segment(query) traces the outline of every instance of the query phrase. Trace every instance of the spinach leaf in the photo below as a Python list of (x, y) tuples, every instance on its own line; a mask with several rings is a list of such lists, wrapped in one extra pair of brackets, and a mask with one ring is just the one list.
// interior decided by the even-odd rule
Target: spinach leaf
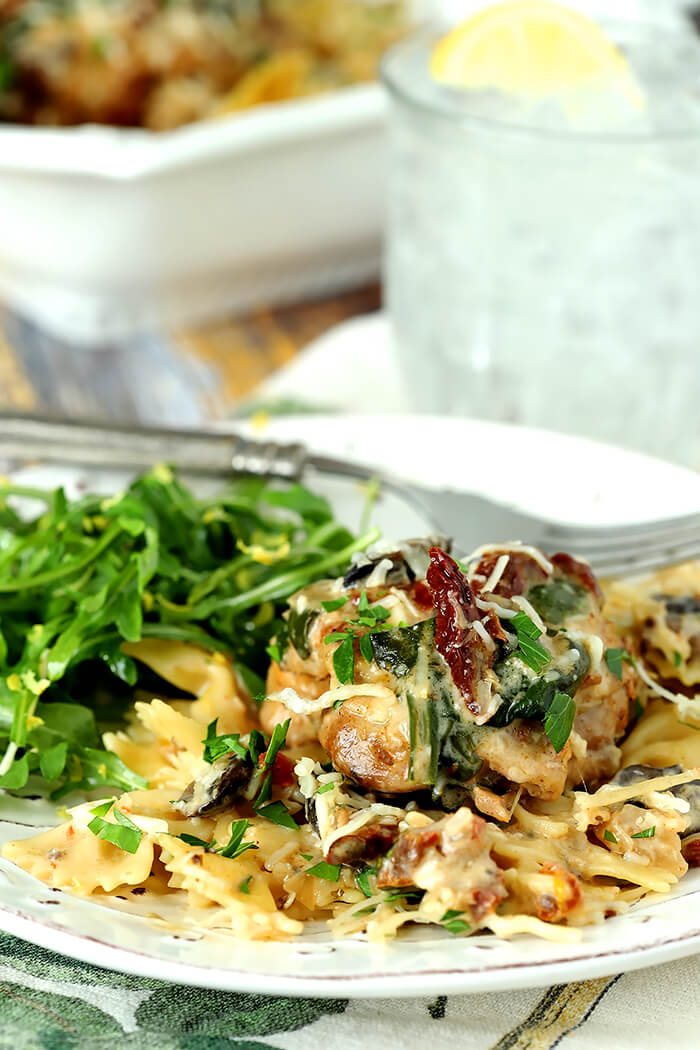
[[(517, 654), (510, 654), (494, 665), (494, 671), (502, 682), (501, 693), (503, 701), (497, 712), (489, 721), (490, 726), (503, 727), (511, 723), (517, 718), (544, 720), (558, 692), (573, 697), (590, 670), (590, 658), (584, 645), (562, 636), (564, 642), (563, 651), (550, 667), (546, 676), (531, 679), (521, 666)], [(564, 670), (556, 664), (572, 650), (578, 651), (578, 660)]]
[(310, 650), (308, 636), (313, 623), (319, 615), (318, 609), (308, 608), (299, 613), (291, 608), (287, 621), (289, 641), (302, 659), (307, 659), (310, 655)]
[(535, 585), (528, 591), (527, 598), (545, 622), (554, 625), (561, 625), (568, 619), (582, 612), (586, 607), (589, 593), (582, 585), (566, 580), (554, 580), (548, 583)]
[(374, 661), (382, 669), (390, 672), (398, 678), (404, 677), (414, 670), (421, 646), (432, 646), (434, 631), (434, 619), (405, 628), (397, 628), (371, 633), (370, 638)]

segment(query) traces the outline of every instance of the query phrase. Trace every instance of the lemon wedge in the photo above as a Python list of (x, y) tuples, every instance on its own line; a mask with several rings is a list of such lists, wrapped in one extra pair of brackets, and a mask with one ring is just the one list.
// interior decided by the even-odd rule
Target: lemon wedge
[(538, 98), (592, 85), (609, 85), (613, 82), (638, 109), (644, 98), (624, 57), (596, 23), (580, 12), (547, 0), (510, 0), (478, 11), (437, 42), (431, 56), (431, 74), (440, 82), (467, 89), (495, 88), (505, 92)]

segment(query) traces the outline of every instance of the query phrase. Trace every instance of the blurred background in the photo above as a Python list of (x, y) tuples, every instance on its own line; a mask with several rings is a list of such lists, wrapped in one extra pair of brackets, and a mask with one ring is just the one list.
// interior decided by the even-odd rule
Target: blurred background
[(563, 7), (527, 0), (494, 6), (472, 0), (0, 0), (0, 408), (190, 426), (258, 413), (303, 411), (430, 412), (518, 423), (600, 438), (700, 468), (698, 348), (700, 267), (700, 17), (691, 0), (571, 0)]

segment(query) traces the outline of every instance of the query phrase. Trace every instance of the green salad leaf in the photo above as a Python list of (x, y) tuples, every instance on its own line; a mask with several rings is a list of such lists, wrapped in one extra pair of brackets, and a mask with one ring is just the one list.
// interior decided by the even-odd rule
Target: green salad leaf
[[(268, 661), (266, 650), (280, 626), (286, 597), (317, 579), (344, 571), (352, 553), (377, 539), (376, 529), (358, 538), (336, 521), (326, 501), (297, 484), (286, 488), (254, 479), (237, 480), (213, 496), (199, 497), (166, 467), (160, 465), (112, 497), (88, 493), (70, 501), (61, 487), (52, 492), (4, 482), (0, 486), (0, 788), (21, 789), (32, 774), (51, 784), (52, 797), (106, 786), (128, 790), (145, 787), (144, 780), (101, 746), (101, 730), (118, 724), (137, 687), (159, 692), (153, 672), (122, 651), (122, 643), (154, 638), (194, 643), (230, 656), (253, 696), (261, 691)], [(212, 741), (210, 750), (233, 746), (233, 740)]]

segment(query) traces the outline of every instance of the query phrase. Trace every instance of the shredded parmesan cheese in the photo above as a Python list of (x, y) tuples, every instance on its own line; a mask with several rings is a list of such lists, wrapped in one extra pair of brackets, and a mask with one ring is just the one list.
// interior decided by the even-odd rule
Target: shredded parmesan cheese
[(690, 698), (681, 694), (672, 692), (661, 685), (651, 677), (640, 659), (635, 659), (635, 666), (638, 673), (650, 690), (660, 697), (673, 703), (678, 707), (679, 715), (686, 719), (694, 719), (700, 723), (700, 695), (696, 695)]
[(491, 651), (495, 648), (495, 643), (493, 639), (486, 630), (483, 623), (479, 620), (472, 621), (472, 628), (481, 638), (485, 643), (488, 649)]
[(587, 649), (591, 663), (591, 670), (596, 670), (600, 665), (604, 655), (605, 647), (602, 639), (597, 635), (584, 633), (573, 629), (568, 629), (568, 635), (571, 640), (580, 642)]
[(470, 563), (474, 561), (478, 563), (486, 554), (502, 552), (522, 553), (528, 556), (537, 563), (548, 576), (553, 575), (553, 565), (540, 550), (532, 546), (516, 541), (503, 543), (483, 545), (474, 550), (468, 559)]
[(386, 581), (386, 577), (393, 567), (392, 561), (387, 558), (382, 558), (373, 569), (366, 582), (366, 587), (371, 588), (383, 586)]
[(369, 683), (365, 684), (339, 686), (325, 692), (319, 697), (315, 699), (302, 698), (292, 687), (286, 687), (276, 693), (270, 694), (269, 699), (282, 703), (287, 709), (297, 714), (310, 714), (330, 709), (337, 701), (344, 701), (355, 696), (364, 696), (395, 699), (395, 695), (387, 686)]
[(512, 600), (516, 606), (526, 614), (543, 634), (546, 632), (546, 627), (540, 616), (530, 602), (524, 597), (520, 595), (515, 595)]
[(629, 786), (604, 785), (591, 795), (578, 791), (574, 793), (574, 801), (573, 814), (575, 826), (584, 832), (593, 820), (593, 812), (635, 798), (641, 798), (648, 795), (654, 796), (656, 792), (666, 791), (670, 788), (696, 780), (700, 778), (700, 768), (694, 768), (682, 773), (657, 777), (639, 781)]
[(498, 558), (492, 571), (488, 578), (484, 583), (481, 589), (485, 592), (493, 592), (496, 588), (505, 570), (510, 559), (508, 554), (503, 554)]
[(516, 617), (518, 609), (510, 609), (495, 602), (491, 601), (486, 601), (477, 597), (475, 601), (476, 606), (482, 611), (490, 612), (495, 612), (497, 616), (508, 619)]

